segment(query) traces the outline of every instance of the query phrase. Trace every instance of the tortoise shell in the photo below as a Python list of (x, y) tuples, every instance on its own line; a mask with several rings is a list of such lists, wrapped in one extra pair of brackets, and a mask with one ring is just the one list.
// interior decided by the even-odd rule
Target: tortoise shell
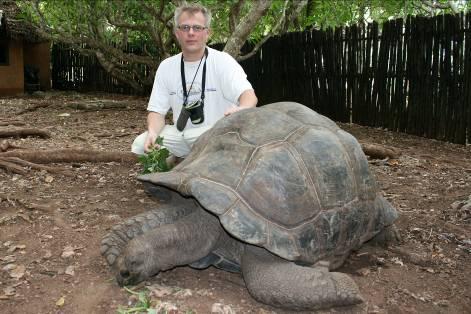
[(282, 258), (303, 263), (313, 263), (321, 259), (348, 254), (353, 249), (357, 248), (393, 222), (398, 217), (395, 209), (378, 193), (376, 183), (369, 169), (367, 160), (357, 140), (351, 135), (341, 129), (331, 120), (298, 103), (279, 102), (252, 109), (243, 110), (222, 119), (210, 130), (202, 135), (194, 145), (188, 157), (170, 172), (140, 176), (140, 180), (169, 188), (185, 196), (194, 197), (202, 207), (218, 216), (226, 231), (241, 241), (263, 247)]

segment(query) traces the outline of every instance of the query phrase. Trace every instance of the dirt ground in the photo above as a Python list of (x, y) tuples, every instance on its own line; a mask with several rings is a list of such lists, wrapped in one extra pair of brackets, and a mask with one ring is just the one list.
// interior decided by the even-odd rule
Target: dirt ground
[[(67, 176), (29, 169), (26, 175), (12, 174), (0, 168), (0, 313), (112, 313), (137, 311), (139, 296), (117, 286), (99, 251), (101, 238), (112, 226), (126, 218), (158, 206), (144, 191), (140, 183), (134, 180), (140, 171), (140, 164), (102, 163), (65, 163), (52, 165), (69, 169), (74, 176)], [(340, 125), (363, 142), (382, 144), (399, 149), (403, 153), (399, 159), (369, 161), (384, 194), (401, 214), (397, 224), (403, 239), (403, 244), (388, 249), (365, 247), (352, 254), (340, 271), (350, 274), (361, 290), (366, 303), (355, 307), (334, 309), (323, 313), (471, 313), (471, 199), (466, 203), (471, 194), (471, 148), (357, 125)], [(135, 136), (144, 130), (146, 114), (146, 98), (100, 94), (85, 94), (52, 92), (39, 95), (0, 99), (0, 121), (23, 121), (25, 126), (48, 130), (52, 138), (7, 138), (8, 142), (24, 149), (86, 148), (113, 151), (128, 151)], [(211, 268), (201, 271), (182, 267), (160, 274), (145, 284), (131, 288), (133, 292), (144, 291), (155, 313), (286, 313), (277, 309), (258, 303), (249, 296), (241, 276)], [(77, 110), (69, 104), (94, 100), (114, 100), (126, 105), (123, 109)], [(50, 105), (30, 111), (24, 110), (38, 104)], [(12, 129), (12, 126), (1, 126), (0, 130)]]

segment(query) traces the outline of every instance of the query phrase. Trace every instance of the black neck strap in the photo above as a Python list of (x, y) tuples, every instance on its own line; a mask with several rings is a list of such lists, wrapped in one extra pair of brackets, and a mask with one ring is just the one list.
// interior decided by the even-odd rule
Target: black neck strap
[(205, 57), (205, 61), (203, 67), (202, 79), (202, 83), (201, 100), (204, 101), (205, 95), (205, 91), (206, 69), (206, 62), (208, 54), (208, 48), (205, 48), (205, 52), (199, 63), (198, 67), (191, 83), (189, 91), (187, 91), (186, 87), (186, 83), (184, 65), (183, 55), (182, 53), (181, 62), (181, 75), (182, 85), (184, 96), (184, 105), (186, 105), (188, 100), (189, 95), (188, 92), (192, 90), (191, 89), (198, 72), (200, 66), (203, 59)]

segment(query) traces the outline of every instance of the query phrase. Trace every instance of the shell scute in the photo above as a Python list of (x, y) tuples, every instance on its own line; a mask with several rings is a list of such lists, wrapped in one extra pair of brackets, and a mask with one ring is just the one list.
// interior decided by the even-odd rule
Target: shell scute
[(259, 245), (263, 245), (267, 243), (267, 227), (266, 220), (258, 218), (256, 213), (249, 209), (247, 205), (240, 201), (237, 201), (232, 208), (219, 217), (222, 224), (226, 230), (234, 236), (251, 244)]
[(287, 228), (291, 228), (314, 217), (320, 211), (320, 203), (309, 179), (305, 174), (306, 172), (299, 163), (299, 157), (289, 149), (289, 143), (282, 142), (277, 144), (264, 146), (257, 151), (242, 177), (241, 183), (239, 184), (238, 191), (242, 198), (265, 219), (271, 223), (277, 224)]

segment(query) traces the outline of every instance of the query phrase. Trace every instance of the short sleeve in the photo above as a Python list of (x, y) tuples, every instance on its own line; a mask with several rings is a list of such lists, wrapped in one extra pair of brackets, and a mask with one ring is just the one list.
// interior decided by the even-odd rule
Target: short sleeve
[(223, 97), (232, 103), (237, 104), (240, 96), (244, 91), (253, 89), (251, 83), (247, 80), (247, 76), (243, 69), (238, 62), (227, 53), (222, 53), (219, 62), (222, 62), (218, 66), (222, 79), (221, 90), (222, 88)]
[(165, 115), (170, 108), (170, 91), (168, 87), (168, 83), (165, 79), (166, 77), (165, 73), (165, 69), (167, 64), (164, 60), (160, 65), (157, 70), (154, 80), (154, 82), (152, 90), (147, 109), (149, 111), (156, 112)]

